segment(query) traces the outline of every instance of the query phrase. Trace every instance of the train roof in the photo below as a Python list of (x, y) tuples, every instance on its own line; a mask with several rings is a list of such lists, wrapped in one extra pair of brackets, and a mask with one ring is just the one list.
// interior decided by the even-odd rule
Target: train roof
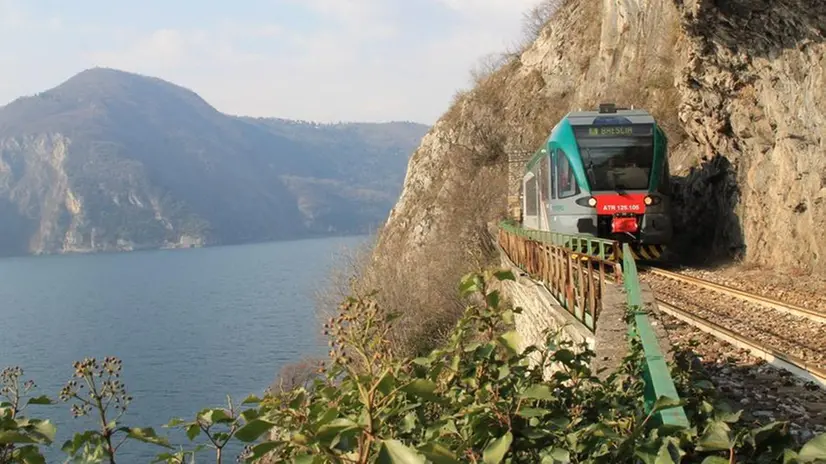
[(655, 123), (653, 116), (647, 111), (643, 109), (632, 109), (618, 108), (612, 104), (602, 104), (599, 110), (569, 112), (565, 117), (572, 126), (576, 126), (600, 124), (651, 124)]
[[(566, 114), (554, 128), (543, 146), (538, 149), (525, 166), (526, 172), (531, 170), (542, 157), (547, 155), (547, 144), (556, 138), (566, 139), (569, 135), (566, 130), (570, 131), (572, 126), (613, 125), (642, 124), (656, 124), (655, 120), (649, 112), (643, 109), (636, 109), (618, 108), (614, 103), (602, 103), (597, 110), (577, 111), (572, 111)], [(574, 137), (572, 130), (569, 137)]]

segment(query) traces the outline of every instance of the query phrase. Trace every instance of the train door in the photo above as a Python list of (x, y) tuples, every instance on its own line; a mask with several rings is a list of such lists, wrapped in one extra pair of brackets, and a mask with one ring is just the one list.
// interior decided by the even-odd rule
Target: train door
[(562, 149), (554, 149), (554, 175), (555, 197), (552, 208), (553, 225), (552, 226), (555, 231), (568, 234), (576, 234), (581, 233), (578, 224), (583, 215), (583, 208), (575, 202), (580, 192), (570, 160)]
[(539, 229), (538, 210), (537, 178), (533, 172), (528, 172), (523, 179), (523, 224), (525, 228), (534, 229)]
[(556, 164), (557, 150), (555, 149), (550, 151), (549, 158), (549, 171), (548, 186), (547, 186), (549, 194), (548, 195), (550, 199), (548, 204), (549, 228), (555, 232), (559, 232), (556, 215), (558, 215), (556, 205), (557, 198), (556, 183), (556, 170), (555, 168)]
[(537, 180), (537, 189), (539, 193), (540, 199), (539, 217), (541, 230), (551, 230), (550, 212), (551, 208), (551, 202), (549, 185), (549, 180), (551, 176), (550, 169), (551, 169), (550, 154), (543, 156), (538, 164), (539, 172), (539, 176)]

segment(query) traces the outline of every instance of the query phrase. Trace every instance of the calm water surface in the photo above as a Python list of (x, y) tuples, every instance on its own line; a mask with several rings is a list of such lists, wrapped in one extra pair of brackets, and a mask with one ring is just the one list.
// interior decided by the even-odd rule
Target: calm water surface
[[(347, 237), (185, 250), (164, 250), (129, 253), (0, 259), (0, 368), (19, 364), (38, 385), (37, 392), (54, 397), (73, 373), (72, 362), (87, 357), (117, 356), (123, 360), (123, 378), (134, 399), (123, 421), (128, 426), (152, 426), (162, 434), (168, 431), (159, 427), (173, 417), (193, 418), (200, 408), (225, 404), (227, 393), (240, 402), (247, 394), (260, 394), (271, 383), (280, 367), (301, 357), (325, 352), (315, 319), (314, 293), (322, 284), (335, 260), (347, 250), (364, 242), (368, 237)], [(58, 425), (58, 436), (47, 458), (48, 462), (62, 462), (61, 444), (75, 432), (93, 425), (89, 418), (72, 419), (65, 403), (30, 410), (47, 414)], [(159, 449), (143, 444), (126, 444), (121, 462), (148, 463)], [(170, 435), (178, 443), (180, 435)]]

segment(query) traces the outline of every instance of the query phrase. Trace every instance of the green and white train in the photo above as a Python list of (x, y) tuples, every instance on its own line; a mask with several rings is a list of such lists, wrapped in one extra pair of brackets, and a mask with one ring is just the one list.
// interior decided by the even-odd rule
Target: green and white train
[(644, 110), (618, 108), (612, 104), (602, 104), (598, 111), (581, 111), (568, 113), (553, 129), (548, 139), (527, 164), (522, 184), (522, 224), (524, 228), (570, 234), (582, 234), (629, 243), (636, 258), (656, 260), (673, 237), (667, 138), (651, 114)]

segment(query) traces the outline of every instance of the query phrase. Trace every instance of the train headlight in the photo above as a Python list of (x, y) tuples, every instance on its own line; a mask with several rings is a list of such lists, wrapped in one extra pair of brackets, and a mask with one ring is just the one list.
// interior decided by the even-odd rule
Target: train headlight
[(653, 204), (654, 202), (653, 198), (650, 196), (645, 196), (644, 201), (645, 205), (649, 206)]
[(576, 198), (575, 203), (583, 207), (595, 208), (597, 204), (597, 202), (596, 198), (592, 197), (587, 197), (583, 196), (577, 199)]

